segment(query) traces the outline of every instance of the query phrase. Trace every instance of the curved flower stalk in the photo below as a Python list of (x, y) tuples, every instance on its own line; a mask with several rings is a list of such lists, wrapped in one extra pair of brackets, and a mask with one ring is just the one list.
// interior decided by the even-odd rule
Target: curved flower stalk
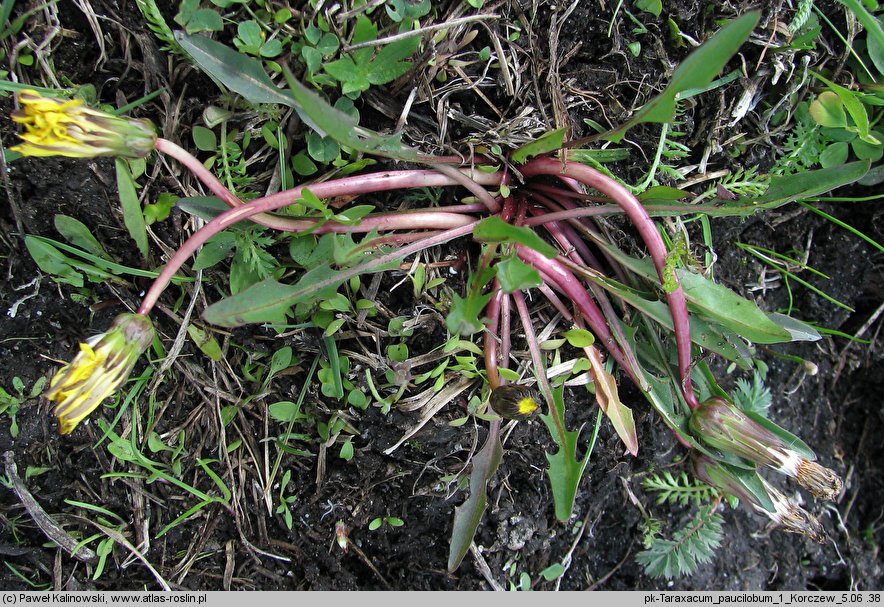
[(817, 519), (755, 474), (750, 478), (761, 485), (755, 488), (762, 491), (769, 500), (769, 503), (762, 503), (757, 494), (751, 490), (747, 481), (727, 465), (694, 451), (691, 460), (694, 476), (705, 483), (739, 499), (748, 504), (756, 511), (767, 516), (785, 531), (804, 535), (820, 543), (825, 541), (826, 535), (821, 524)]
[(25, 130), (19, 136), (23, 142), (9, 149), (23, 155), (36, 157), (59, 156), (86, 158), (101, 156), (113, 156), (133, 158), (143, 157), (155, 149), (157, 138), (153, 125), (147, 120), (120, 117), (87, 107), (78, 99), (65, 100), (43, 97), (35, 91), (27, 89), (18, 93), (17, 98), (22, 108), (11, 113), (13, 121), (24, 126)]
[(90, 413), (117, 389), (129, 376), (137, 360), (152, 342), (155, 332), (151, 322), (145, 315), (125, 313), (117, 316), (108, 331), (90, 338), (80, 345), (80, 350), (71, 362), (60, 369), (53, 377), (45, 394), (48, 400), (57, 402), (54, 413), (58, 419), (60, 435), (69, 434)]
[(720, 451), (741, 457), (751, 462), (768, 467), (793, 478), (816, 497), (833, 501), (840, 493), (844, 484), (833, 471), (807, 459), (790, 446), (781, 437), (748, 416), (736, 407), (719, 397), (713, 397), (703, 402), (693, 413), (689, 421), (689, 427), (697, 439), (709, 446)]
[[(524, 176), (547, 175), (576, 180), (610, 197), (623, 211), (634, 225), (645, 244), (656, 268), (661, 284), (666, 284), (667, 278), (665, 268), (667, 250), (656, 225), (642, 204), (625, 188), (614, 180), (588, 166), (573, 162), (562, 162), (553, 158), (538, 158), (528, 162), (520, 171)], [(673, 275), (674, 289), (667, 291), (666, 298), (673, 321), (682, 394), (691, 409), (697, 408), (699, 403), (693, 388), (691, 376), (691, 339), (689, 317), (685, 296), (677, 277)]]

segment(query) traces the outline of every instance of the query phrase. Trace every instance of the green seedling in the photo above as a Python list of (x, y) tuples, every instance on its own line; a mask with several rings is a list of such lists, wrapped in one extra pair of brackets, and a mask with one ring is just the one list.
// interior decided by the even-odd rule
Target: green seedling
[(275, 58), (283, 52), (284, 42), (276, 38), (272, 38), (268, 39), (266, 34), (258, 23), (253, 20), (238, 22), (237, 29), (237, 35), (233, 42), (237, 49), (241, 52), (263, 58)]
[(275, 511), (277, 515), (282, 513), (287, 529), (291, 530), (293, 523), (292, 505), (296, 503), (298, 499), (297, 495), (287, 495), (289, 485), (291, 481), (291, 470), (286, 470), (281, 481), (279, 486), (278, 499), (279, 503)]
[(368, 529), (371, 531), (375, 531), (379, 529), (383, 526), (388, 526), (392, 528), (400, 527), (405, 525), (405, 521), (397, 517), (389, 516), (385, 516), (383, 517), (376, 517), (369, 522)]
[[(415, 36), (387, 44), (377, 51), (370, 45), (342, 55), (340, 59), (324, 64), (323, 69), (330, 75), (340, 82), (343, 94), (354, 99), (373, 85), (386, 84), (398, 78), (411, 69), (412, 65), (407, 59), (413, 55), (418, 48), (419, 38)], [(360, 14), (356, 19), (351, 36), (351, 46), (376, 40), (378, 36), (377, 26), (365, 16)]]
[(0, 415), (7, 415), (10, 419), (10, 437), (17, 438), (19, 434), (19, 428), (16, 417), (22, 404), (38, 397), (46, 385), (47, 381), (47, 377), (39, 377), (29, 389), (27, 389), (23, 380), (19, 376), (14, 376), (12, 380), (12, 393), (1, 387), (0, 388)]
[[(92, 580), (100, 579), (105, 570), (108, 558), (112, 553), (115, 543), (116, 543), (112, 536), (105, 533), (97, 533), (82, 540), (77, 544), (77, 549), (87, 545), (95, 540), (99, 540), (95, 548), (95, 552), (98, 558), (92, 574)], [(89, 503), (66, 499), (65, 503), (78, 508), (84, 509), (97, 515), (95, 521), (101, 526), (113, 530), (122, 535), (126, 525), (123, 519), (108, 509)]]
[[(183, 490), (199, 500), (197, 504), (187, 509), (170, 522), (155, 537), (161, 537), (179, 524), (193, 516), (203, 509), (213, 504), (218, 504), (230, 510), (231, 491), (223, 481), (210, 467), (212, 460), (199, 459), (195, 462), (221, 493), (220, 497), (209, 494), (179, 479), (169, 466), (161, 462), (150, 459), (140, 451), (133, 438), (129, 439), (122, 438), (115, 433), (105, 424), (99, 420), (99, 425), (110, 440), (107, 446), (108, 452), (119, 461), (142, 468), (151, 474), (144, 476), (138, 476), (149, 483), (160, 479)], [(121, 476), (121, 473), (114, 473), (106, 476), (111, 477)]]

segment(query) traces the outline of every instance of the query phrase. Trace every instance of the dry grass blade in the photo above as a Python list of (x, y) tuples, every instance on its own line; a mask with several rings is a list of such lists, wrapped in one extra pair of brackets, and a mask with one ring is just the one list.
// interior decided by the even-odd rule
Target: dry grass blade
[(128, 549), (132, 554), (140, 560), (151, 573), (164, 591), (171, 591), (172, 589), (166, 581), (137, 548), (130, 543), (121, 533), (114, 529), (100, 524), (84, 517), (74, 516), (72, 518), (91, 525), (95, 527), (109, 538)]
[(97, 563), (97, 555), (90, 549), (80, 545), (78, 541), (65, 532), (57, 521), (47, 514), (40, 504), (35, 500), (18, 474), (13, 451), (4, 452), (5, 472), (12, 485), (13, 490), (18, 497), (22, 505), (35, 523), (46, 536), (73, 557), (83, 562), (90, 563)]
[(403, 435), (403, 437), (392, 446), (384, 451), (384, 454), (389, 455), (397, 449), (407, 440), (415, 434), (443, 407), (450, 402), (471, 385), (475, 380), (471, 378), (459, 377), (458, 379), (448, 384), (425, 403), (423, 413), (415, 426)]

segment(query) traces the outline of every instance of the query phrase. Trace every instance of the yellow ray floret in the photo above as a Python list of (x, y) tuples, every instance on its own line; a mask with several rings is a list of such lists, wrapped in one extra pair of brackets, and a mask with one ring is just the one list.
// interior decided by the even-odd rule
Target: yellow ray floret
[(70, 433), (81, 421), (117, 389), (129, 375), (137, 360), (153, 340), (154, 330), (149, 319), (143, 315), (126, 313), (118, 316), (109, 330), (80, 344), (80, 350), (71, 363), (62, 367), (54, 376), (45, 395), (49, 400), (58, 403), (53, 411), (59, 421), (59, 430), (62, 435)]
[(17, 96), (21, 109), (12, 113), (12, 120), (25, 128), (19, 136), (23, 142), (9, 149), (27, 156), (62, 156), (88, 158), (99, 156), (143, 157), (155, 148), (156, 135), (152, 125), (149, 121), (116, 116), (86, 107), (80, 99), (65, 100), (43, 97), (33, 90), (22, 90)]

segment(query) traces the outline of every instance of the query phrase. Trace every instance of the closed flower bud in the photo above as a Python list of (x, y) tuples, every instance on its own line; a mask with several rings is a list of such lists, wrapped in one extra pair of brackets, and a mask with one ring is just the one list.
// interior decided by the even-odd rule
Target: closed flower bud
[(54, 413), (58, 419), (60, 435), (70, 434), (80, 421), (96, 408), (127, 379), (137, 360), (152, 342), (155, 333), (151, 322), (145, 315), (126, 313), (116, 317), (109, 330), (80, 344), (80, 350), (71, 363), (64, 366), (53, 377), (45, 394), (48, 400), (57, 402)]
[(492, 390), (489, 400), (490, 408), (504, 419), (524, 419), (531, 416), (539, 410), (539, 396), (533, 389), (515, 384), (507, 384)]
[(772, 505), (762, 503), (757, 496), (750, 488), (745, 479), (736, 474), (733, 469), (702, 454), (695, 452), (692, 456), (693, 475), (705, 483), (739, 499), (744, 503), (750, 505), (754, 510), (767, 516), (784, 531), (802, 534), (819, 543), (825, 542), (826, 536), (823, 527), (815, 517), (790, 500), (775, 488), (759, 477), (761, 488), (767, 495)]
[(741, 410), (719, 397), (713, 397), (702, 403), (693, 413), (688, 426), (696, 438), (708, 446), (726, 453), (738, 456), (757, 464), (766, 466), (794, 478), (816, 497), (833, 500), (842, 490), (842, 481), (833, 471), (811, 461), (796, 452), (781, 437), (748, 416)]
[(18, 135), (23, 142), (9, 149), (28, 157), (62, 156), (84, 158), (103, 156), (115, 156), (133, 158), (144, 157), (154, 149), (157, 137), (153, 127), (149, 121), (116, 116), (84, 106), (82, 100), (62, 100), (43, 97), (33, 90), (24, 90), (18, 93), (18, 100), (22, 108), (12, 113), (13, 121), (24, 126), (24, 132)]

